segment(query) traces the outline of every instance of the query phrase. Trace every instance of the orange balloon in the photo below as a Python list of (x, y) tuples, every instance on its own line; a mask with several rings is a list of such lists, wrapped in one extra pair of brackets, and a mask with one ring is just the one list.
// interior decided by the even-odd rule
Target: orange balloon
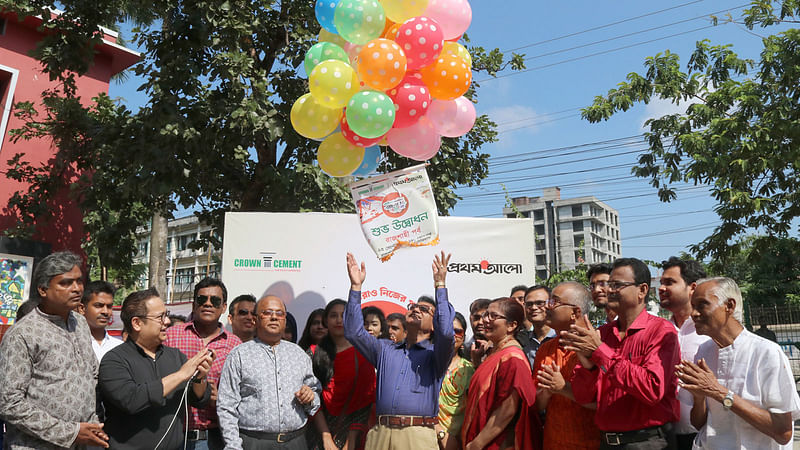
[[(387, 39), (396, 40), (397, 36), (398, 36), (399, 30), (403, 23), (393, 23), (390, 27), (386, 28), (382, 36)], [(387, 19), (387, 25), (389, 22)]]
[(392, 21), (387, 18), (385, 21), (385, 25), (380, 37), (386, 37), (386, 34), (389, 29), (393, 27), (396, 23)]
[(468, 90), (472, 80), (472, 73), (471, 69), (463, 58), (455, 54), (442, 53), (434, 63), (420, 69), (419, 73), (421, 74), (423, 82), (427, 85), (433, 98), (441, 100), (452, 100), (461, 96)]
[(407, 69), (407, 62), (405, 54), (398, 44), (388, 39), (379, 38), (371, 41), (362, 48), (358, 56), (357, 68), (360, 80), (368, 87), (378, 90), (384, 91), (396, 86), (403, 78)]

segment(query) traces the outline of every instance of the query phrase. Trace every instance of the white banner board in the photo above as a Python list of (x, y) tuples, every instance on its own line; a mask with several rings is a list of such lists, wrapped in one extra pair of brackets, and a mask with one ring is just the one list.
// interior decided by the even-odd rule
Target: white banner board
[(534, 233), (530, 219), (439, 217), (440, 245), (407, 249), (396, 253), (388, 262), (380, 262), (362, 234), (358, 216), (353, 214), (307, 213), (227, 213), (225, 220), (222, 268), (222, 278), (227, 287), (229, 300), (240, 294), (250, 293), (259, 298), (269, 294), (281, 297), (297, 321), (300, 334), (310, 313), (336, 298), (347, 299), (349, 283), (346, 267), (346, 252), (352, 252), (358, 261), (366, 263), (366, 280), (362, 289), (362, 303), (380, 307), (386, 314), (405, 311), (409, 301), (414, 302), (422, 295), (433, 296), (434, 291), (431, 267), (434, 255), (441, 251), (452, 253), (447, 281), (449, 297), (456, 309), (467, 317), (469, 304), (475, 299), (508, 296), (512, 287), (520, 284), (531, 285), (535, 279), (534, 250)]

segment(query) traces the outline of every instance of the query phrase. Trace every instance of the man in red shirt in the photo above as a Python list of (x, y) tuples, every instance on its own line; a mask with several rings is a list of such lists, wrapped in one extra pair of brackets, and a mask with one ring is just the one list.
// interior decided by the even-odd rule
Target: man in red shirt
[(608, 285), (608, 305), (618, 313), (618, 318), (595, 331), (585, 316), (586, 329), (573, 325), (569, 331), (562, 332), (561, 341), (566, 349), (576, 352), (579, 360), (572, 381), (573, 394), (577, 402), (583, 404), (597, 402), (596, 422), (603, 435), (601, 449), (640, 449), (675, 448), (672, 424), (679, 419), (680, 410), (677, 398), (677, 379), (673, 371), (680, 358), (677, 330), (670, 322), (647, 313), (645, 306), (650, 287), (650, 273), (646, 264), (636, 258), (620, 258), (614, 262)]
[(216, 411), (217, 388), (224, 363), (230, 350), (242, 342), (239, 337), (226, 331), (219, 321), (220, 316), (226, 309), (227, 289), (220, 280), (206, 277), (194, 286), (194, 298), (191, 321), (171, 327), (167, 330), (165, 345), (176, 348), (190, 358), (206, 346), (214, 352), (214, 359), (208, 375), (208, 380), (211, 387), (211, 399), (206, 407), (202, 408), (191, 407), (188, 428), (188, 448), (193, 450), (222, 449), (224, 445)]

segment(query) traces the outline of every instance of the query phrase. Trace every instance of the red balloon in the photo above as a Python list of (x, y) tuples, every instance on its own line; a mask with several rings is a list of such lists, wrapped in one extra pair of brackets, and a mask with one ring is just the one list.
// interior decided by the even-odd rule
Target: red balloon
[(419, 16), (408, 20), (400, 26), (395, 42), (404, 50), (407, 60), (408, 70), (415, 70), (428, 65), (436, 60), (443, 48), (443, 32), (441, 27), (435, 20), (423, 16)]
[(340, 125), (342, 136), (348, 141), (354, 145), (364, 148), (375, 145), (384, 139), (385, 135), (375, 138), (366, 138), (353, 132), (347, 123), (346, 118), (346, 107), (344, 113), (343, 113)]
[(421, 117), (425, 115), (431, 103), (431, 97), (430, 92), (418, 73), (413, 73), (407, 75), (396, 87), (391, 89), (387, 93), (396, 106), (395, 122), (392, 127), (395, 129), (408, 127), (414, 125)]

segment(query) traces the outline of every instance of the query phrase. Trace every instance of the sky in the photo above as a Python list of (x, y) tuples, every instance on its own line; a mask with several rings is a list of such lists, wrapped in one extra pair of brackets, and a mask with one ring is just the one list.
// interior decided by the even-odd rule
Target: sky
[[(472, 44), (525, 54), (527, 70), (520, 73), (506, 70), (493, 79), (477, 72), (473, 78), (479, 81), (477, 112), (488, 115), (498, 124), (499, 141), (482, 148), (489, 156), (490, 176), (477, 187), (461, 187), (456, 191), (463, 199), (452, 212), (453, 216), (502, 217), (506, 188), (512, 197), (541, 195), (543, 187), (560, 186), (562, 198), (592, 195), (619, 211), (623, 256), (661, 261), (708, 237), (719, 221), (713, 210), (716, 203), (705, 186), (678, 185), (678, 200), (662, 204), (647, 180), (630, 175), (638, 155), (647, 148), (641, 136), (646, 119), (684, 110), (685, 106), (657, 100), (616, 115), (608, 121), (593, 125), (580, 118), (580, 108), (590, 105), (595, 96), (604, 94), (632, 72), (642, 72), (645, 58), (669, 50), (680, 55), (684, 68), (697, 40), (708, 39), (714, 44), (733, 44), (739, 56), (758, 59), (762, 36), (777, 29), (751, 31), (736, 23), (723, 23), (727, 14), (740, 19), (747, 1), (687, 0), (648, 2), (625, 0), (550, 2), (523, 0), (472, 0), (473, 20), (468, 32)], [(147, 100), (137, 89), (142, 81), (132, 76), (126, 81), (110, 85), (110, 96), (121, 98), (134, 111)], [(712, 14), (720, 17), (720, 24), (713, 27), (710, 18)]]

